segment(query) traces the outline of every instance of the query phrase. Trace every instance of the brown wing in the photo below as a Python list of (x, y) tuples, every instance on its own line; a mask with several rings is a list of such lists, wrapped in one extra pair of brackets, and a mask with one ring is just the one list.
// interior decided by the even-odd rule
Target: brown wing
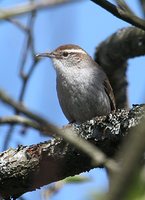
[(108, 79), (106, 78), (104, 81), (104, 87), (107, 94), (110, 100), (111, 110), (113, 110), (111, 111), (116, 110), (115, 100), (112, 88), (110, 84)]

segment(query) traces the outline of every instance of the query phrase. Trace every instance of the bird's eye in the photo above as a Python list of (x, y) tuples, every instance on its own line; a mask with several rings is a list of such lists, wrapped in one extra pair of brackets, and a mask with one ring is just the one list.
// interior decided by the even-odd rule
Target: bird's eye
[(63, 52), (62, 56), (63, 55), (65, 57), (69, 56), (68, 55), (68, 52)]

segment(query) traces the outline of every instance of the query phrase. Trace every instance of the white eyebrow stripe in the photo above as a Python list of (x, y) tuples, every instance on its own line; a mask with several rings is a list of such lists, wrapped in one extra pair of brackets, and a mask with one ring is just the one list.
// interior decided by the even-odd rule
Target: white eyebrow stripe
[(65, 49), (64, 52), (73, 53), (79, 53), (86, 54), (86, 52), (81, 49)]

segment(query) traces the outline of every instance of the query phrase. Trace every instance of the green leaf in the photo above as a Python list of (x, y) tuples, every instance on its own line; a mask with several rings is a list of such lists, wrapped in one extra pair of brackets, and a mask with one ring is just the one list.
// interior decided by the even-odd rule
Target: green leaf
[(74, 184), (79, 183), (85, 183), (91, 181), (91, 179), (85, 176), (75, 175), (77, 176), (69, 177), (63, 180), (65, 183), (73, 184), (76, 183)]

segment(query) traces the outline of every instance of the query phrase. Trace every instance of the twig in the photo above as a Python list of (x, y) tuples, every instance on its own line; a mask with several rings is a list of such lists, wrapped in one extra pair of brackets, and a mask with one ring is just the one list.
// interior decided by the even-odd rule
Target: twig
[(145, 20), (144, 20), (140, 18), (134, 14), (132, 14), (126, 10), (124, 10), (120, 7), (122, 6), (116, 6), (108, 1), (106, 0), (90, 0), (92, 1), (106, 10), (111, 13), (115, 16), (135, 26), (144, 30), (145, 30)]
[(20, 4), (14, 7), (5, 9), (0, 9), (0, 19), (4, 19), (9, 18), (20, 15), (30, 12), (39, 10), (44, 9), (48, 7), (52, 7), (54, 6), (64, 4), (62, 3), (78, 2), (78, 0), (44, 0), (46, 1), (43, 0), (39, 1), (35, 1), (30, 3)]
[(97, 166), (98, 164), (106, 166), (110, 171), (118, 171), (118, 165), (112, 160), (107, 158), (105, 154), (103, 153), (96, 147), (95, 146), (84, 139), (76, 135), (73, 130), (67, 127), (64, 129), (63, 130), (57, 127), (51, 123), (47, 121), (43, 118), (33, 113), (27, 109), (21, 104), (16, 102), (2, 91), (1, 89), (0, 91), (0, 99), (5, 103), (13, 107), (17, 111), (22, 113), (28, 117), (34, 120), (40, 124), (44, 127), (44, 130), (47, 130), (48, 135), (52, 134), (55, 135), (59, 136), (63, 138), (68, 142), (88, 155), (92, 160), (94, 164), (94, 166)]
[[(20, 93), (19, 100), (21, 103), (23, 100), (23, 99), (25, 92), (27, 84), (28, 81), (31, 76), (36, 64), (38, 60), (34, 58), (36, 57), (34, 56), (33, 55), (35, 55), (34, 44), (32, 33), (33, 26), (34, 24), (35, 14), (36, 13), (32, 12), (28, 22), (28, 25), (27, 26), (29, 31), (27, 33), (24, 44), (26, 46), (23, 46), (23, 52), (21, 57), (20, 68), (20, 76), (23, 82), (22, 84), (22, 88)], [(28, 73), (26, 74), (25, 75), (24, 69), (27, 56), (28, 52), (28, 50), (31, 46), (32, 53), (33, 58), (34, 57), (33, 61), (34, 60), (30, 68)]]
[(127, 4), (124, 0), (115, 0), (119, 8), (123, 11), (128, 15), (130, 16), (134, 16), (135, 14)]
[[(28, 82), (31, 76), (38, 61), (35, 57), (34, 43), (33, 39), (32, 32), (35, 16), (35, 11), (33, 11), (30, 16), (28, 21), (27, 28), (26, 36), (25, 40), (23, 47), (23, 51), (20, 64), (20, 76), (22, 80), (22, 87), (20, 91), (19, 98), (19, 102), (22, 102), (24, 97), (27, 85)], [(27, 74), (25, 74), (24, 70), (25, 64), (27, 57), (28, 53), (28, 49), (31, 47), (33, 62)], [(14, 131), (14, 125), (11, 125), (13, 126), (9, 127), (8, 131), (7, 131), (3, 146), (3, 150), (7, 149), (9, 141), (10, 141), (12, 134)], [(16, 110), (15, 113), (15, 114), (19, 114)], [(12, 21), (13, 20), (9, 19), (10, 20)], [(26, 32), (26, 29), (25, 30)]]
[(27, 26), (26, 26), (17, 20), (16, 19), (6, 18), (8, 19), (3, 19), (15, 25), (20, 29), (25, 32), (28, 32), (28, 30)]
[(37, 130), (41, 131), (43, 130), (41, 126), (36, 122), (31, 120), (28, 118), (23, 117), (18, 115), (12, 115), (14, 116), (0, 117), (0, 124), (3, 125), (7, 124), (10, 125), (14, 125), (18, 124), (32, 128), (36, 129)]
[(14, 133), (15, 127), (14, 125), (10, 125), (12, 126), (8, 127), (8, 131), (7, 129), (5, 136), (6, 135), (4, 139), (2, 150), (3, 151), (7, 149), (9, 142), (12, 136), (13, 131)]

